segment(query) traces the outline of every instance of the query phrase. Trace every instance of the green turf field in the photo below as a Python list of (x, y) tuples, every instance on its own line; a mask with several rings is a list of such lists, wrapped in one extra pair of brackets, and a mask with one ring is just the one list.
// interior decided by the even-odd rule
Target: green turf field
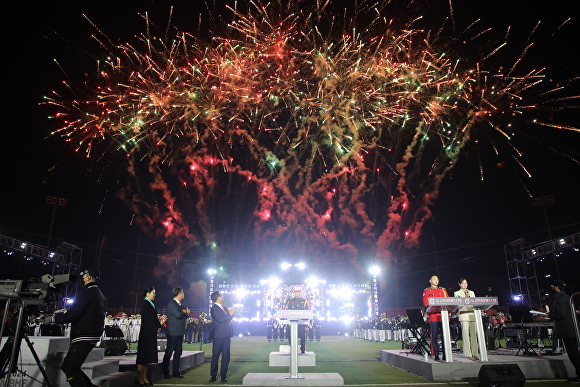
[[(321, 341), (307, 341), (307, 351), (314, 351), (316, 355), (316, 367), (299, 367), (299, 373), (307, 373), (311, 372), (324, 373), (329, 372), (338, 373), (343, 377), (345, 386), (383, 386), (387, 385), (400, 386), (475, 385), (475, 384), (453, 382), (447, 383), (433, 382), (389, 365), (380, 362), (379, 355), (381, 349), (401, 349), (400, 342), (392, 342), (380, 343), (367, 341), (350, 337), (323, 337)], [(205, 363), (185, 371), (186, 379), (157, 380), (155, 386), (224, 385), (242, 385), (243, 377), (248, 373), (289, 373), (288, 367), (268, 367), (269, 352), (277, 351), (281, 342), (267, 342), (266, 337), (246, 337), (242, 338), (232, 338), (231, 357), (227, 384), (219, 381), (209, 384), (209, 374), (212, 344), (203, 344), (202, 349), (205, 353)], [(564, 381), (552, 381), (527, 381), (525, 385), (532, 385), (536, 387), (563, 387), (572, 385)], [(200, 344), (184, 344), (184, 350), (199, 350)]]

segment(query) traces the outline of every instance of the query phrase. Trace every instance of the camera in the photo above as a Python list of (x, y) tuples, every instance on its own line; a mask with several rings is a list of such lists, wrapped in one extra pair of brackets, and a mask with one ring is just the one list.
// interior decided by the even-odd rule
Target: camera
[[(51, 313), (58, 309), (63, 299), (62, 294), (62, 290), (69, 284), (75, 282), (72, 275), (68, 274), (57, 274), (59, 275), (44, 274), (40, 279), (36, 278), (22, 280), (0, 279), (0, 293), (17, 296), (21, 298), (23, 302), (24, 311), (27, 316)], [(0, 294), (0, 301), (3, 298)]]

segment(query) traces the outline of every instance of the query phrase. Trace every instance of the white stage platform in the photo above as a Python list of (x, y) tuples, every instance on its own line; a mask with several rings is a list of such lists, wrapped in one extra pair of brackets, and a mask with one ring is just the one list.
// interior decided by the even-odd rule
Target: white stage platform
[(455, 381), (472, 382), (477, 381), (480, 368), (484, 365), (517, 364), (524, 375), (528, 379), (564, 379), (574, 377), (575, 372), (574, 368), (566, 355), (548, 356), (513, 356), (511, 351), (492, 351), (488, 352), (488, 362), (470, 360), (461, 354), (454, 354), (452, 363), (437, 362), (431, 359), (425, 361), (423, 355), (410, 354), (408, 350), (380, 350), (380, 362), (391, 365), (432, 381)]
[[(136, 353), (129, 353), (119, 356), (104, 356), (105, 348), (94, 348), (81, 368), (95, 384), (102, 387), (125, 387), (133, 385), (137, 374), (136, 367)], [(53, 386), (67, 386), (66, 377), (60, 369), (63, 360), (69, 347), (70, 339), (65, 337), (35, 336), (29, 338)], [(41, 385), (38, 381), (43, 383), (44, 379), (26, 343), (22, 341), (21, 346), (21, 354), (18, 360), (18, 368), (22, 371), (10, 379), (10, 386), (16, 385), (20, 386), (33, 387)], [(185, 370), (203, 363), (205, 359), (205, 351), (184, 351), (181, 358), (180, 369)], [(155, 381), (163, 378), (161, 367), (163, 352), (158, 352), (158, 364), (150, 364), (150, 380)], [(4, 386), (5, 379), (0, 379), (0, 387)], [(4, 346), (5, 338), (1, 338), (0, 345)]]
[(248, 373), (243, 379), (243, 385), (256, 386), (344, 386), (344, 379), (337, 373), (299, 373), (300, 378), (284, 378), (290, 375), (289, 374), (279, 373)]

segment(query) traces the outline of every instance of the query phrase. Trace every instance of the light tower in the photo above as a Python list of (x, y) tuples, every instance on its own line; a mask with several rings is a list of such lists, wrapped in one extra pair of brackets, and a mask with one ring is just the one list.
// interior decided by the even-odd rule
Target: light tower
[(372, 276), (372, 308), (373, 316), (377, 318), (380, 314), (379, 307), (379, 290), (377, 277), (381, 271), (380, 267), (376, 266), (372, 266), (369, 270), (369, 272)]

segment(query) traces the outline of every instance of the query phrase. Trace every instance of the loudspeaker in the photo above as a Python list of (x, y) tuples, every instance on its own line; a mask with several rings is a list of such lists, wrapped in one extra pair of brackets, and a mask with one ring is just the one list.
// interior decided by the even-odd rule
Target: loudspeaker
[(516, 364), (499, 364), (495, 365), (485, 365), (481, 366), (478, 376), (481, 387), (519, 387), (523, 386), (526, 380), (518, 365)]
[(55, 325), (49, 324), (51, 325), (45, 324), (47, 325), (41, 325), (40, 328), (41, 336), (63, 336), (63, 333), (61, 325)]
[(127, 346), (125, 340), (101, 340), (101, 348), (105, 348), (105, 356), (119, 356), (123, 355), (127, 350)]

